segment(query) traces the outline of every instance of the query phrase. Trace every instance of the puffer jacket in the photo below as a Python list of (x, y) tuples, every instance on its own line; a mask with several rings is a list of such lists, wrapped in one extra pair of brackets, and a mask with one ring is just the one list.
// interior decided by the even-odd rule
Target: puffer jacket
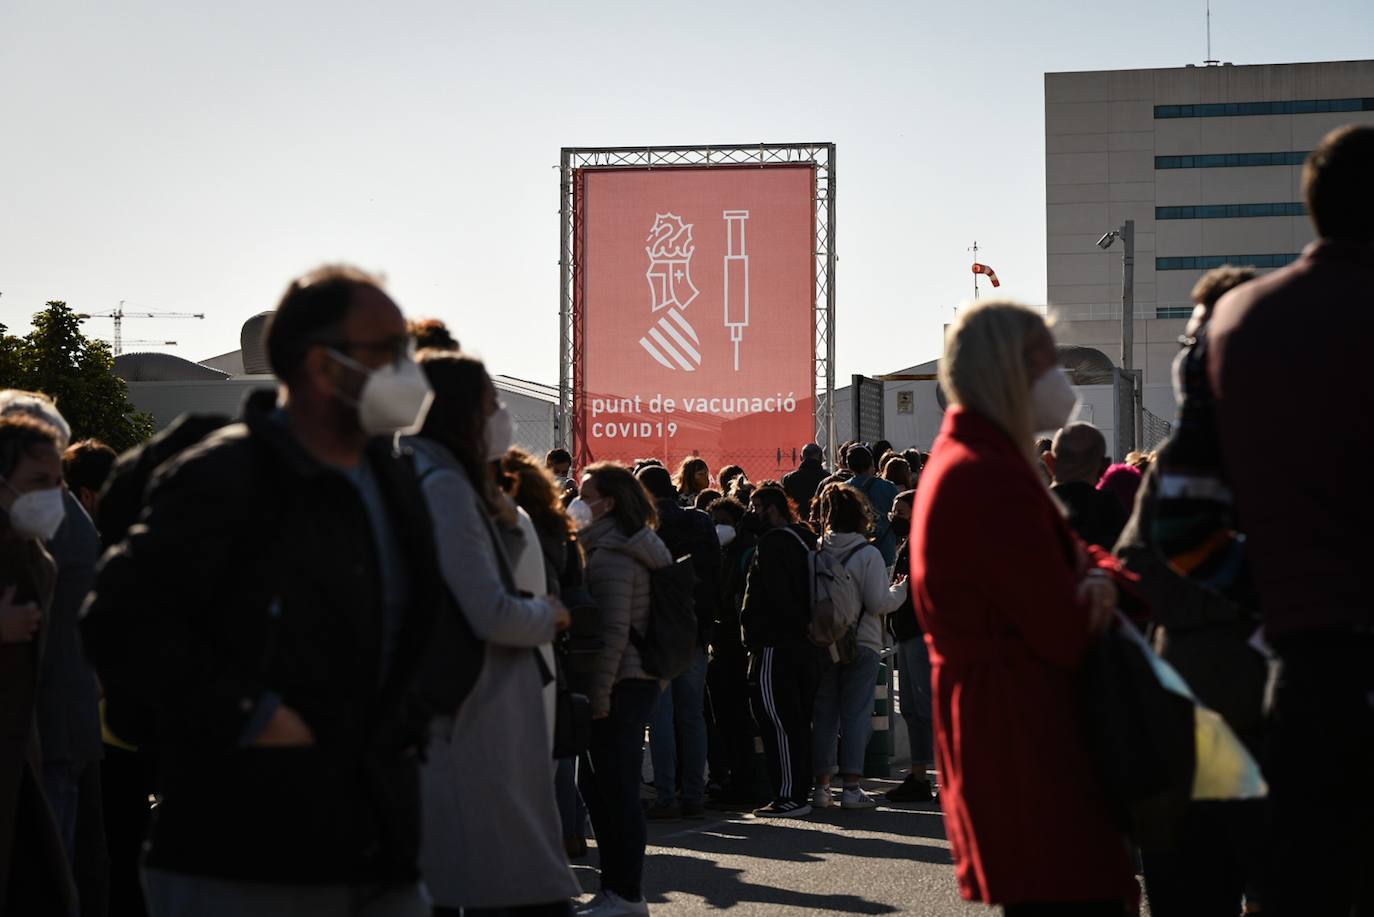
[(656, 533), (646, 527), (627, 537), (610, 517), (604, 517), (582, 533), (583, 546), (588, 555), (587, 584), (601, 611), (603, 644), (597, 659), (591, 681), (589, 698), (593, 717), (609, 714), (611, 694), (614, 684), (627, 679), (653, 679), (644, 669), (639, 654), (628, 637), (631, 626), (641, 635), (647, 631), (650, 602), (650, 570), (669, 566), (673, 561), (672, 555)]
[(859, 645), (880, 653), (883, 648), (884, 621), (887, 615), (899, 609), (907, 597), (908, 589), (906, 581), (896, 584), (890, 583), (885, 563), (880, 551), (863, 535), (856, 533), (827, 532), (822, 539), (822, 550), (839, 560), (858, 583), (863, 601), (857, 634)]

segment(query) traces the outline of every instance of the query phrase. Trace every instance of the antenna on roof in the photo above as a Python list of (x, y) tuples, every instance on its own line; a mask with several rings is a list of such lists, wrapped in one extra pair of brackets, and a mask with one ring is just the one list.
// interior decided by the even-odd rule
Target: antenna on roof
[(1203, 65), (1211, 67), (1216, 66), (1221, 62), (1212, 58), (1210, 18), (1210, 0), (1206, 1), (1206, 58)]

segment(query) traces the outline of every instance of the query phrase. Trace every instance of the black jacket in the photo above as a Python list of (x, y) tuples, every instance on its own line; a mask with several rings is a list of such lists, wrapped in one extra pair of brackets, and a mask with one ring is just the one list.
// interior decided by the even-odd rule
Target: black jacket
[(785, 493), (796, 506), (799, 517), (805, 519), (810, 517), (810, 504), (821, 482), (831, 475), (819, 459), (804, 459), (798, 468), (784, 476), (782, 482)]
[[(923, 636), (923, 632), (914, 609), (912, 593), (909, 588), (906, 598), (901, 606), (886, 619), (895, 640), (902, 641)], [(897, 551), (893, 575), (894, 579), (899, 576), (910, 575), (910, 540), (903, 540)]]
[(1146, 472), (1132, 517), (1114, 549), (1122, 564), (1141, 578), (1136, 588), (1148, 600), (1155, 625), (1155, 646), (1160, 655), (1182, 675), (1202, 703), (1220, 714), (1254, 752), (1259, 750), (1263, 724), (1264, 695), (1268, 676), (1268, 661), (1248, 643), (1259, 624), (1259, 616), (1194, 579), (1180, 575), (1161, 555), (1153, 538), (1154, 522), (1159, 501), (1159, 461)]
[(760, 539), (749, 571), (741, 617), (742, 636), (747, 649), (755, 653), (765, 647), (811, 645), (807, 633), (811, 616), (808, 554), (802, 542), (814, 549), (816, 536), (806, 526), (794, 524), (788, 527), (802, 540), (781, 528), (769, 531)]
[(1115, 544), (1127, 521), (1127, 513), (1117, 498), (1108, 492), (1098, 490), (1091, 484), (1085, 482), (1058, 483), (1051, 487), (1051, 492), (1065, 509), (1070, 527), (1086, 542), (1110, 551)]
[(696, 576), (695, 605), (701, 645), (706, 647), (719, 612), (721, 565), (721, 549), (718, 536), (709, 516), (695, 509), (683, 509), (672, 499), (658, 499), (657, 506), (660, 521), (658, 535), (675, 558), (690, 555)]
[[(162, 800), (152, 832), (148, 866), (185, 873), (267, 882), (360, 884), (407, 880), (415, 877), (420, 828), (418, 769), (426, 716), (412, 688), (442, 594), (427, 510), (409, 465), (385, 440), (373, 441), (367, 457), (386, 504), (409, 578), (410, 594), (385, 678), (381, 667), (383, 584), (369, 516), (355, 486), (342, 474), (315, 461), (272, 416), (272, 394), (250, 400), (245, 423), (226, 427), (159, 468), (151, 483), (147, 509), (125, 539), (106, 554), (82, 625), (90, 656), (107, 685), (152, 707)], [(245, 747), (247, 726), (266, 691), (302, 715), (317, 739), (310, 748), (272, 749)]]

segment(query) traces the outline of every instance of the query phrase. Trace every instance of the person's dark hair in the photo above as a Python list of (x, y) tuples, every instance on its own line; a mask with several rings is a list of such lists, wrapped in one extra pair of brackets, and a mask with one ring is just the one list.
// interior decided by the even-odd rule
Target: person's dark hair
[(12, 475), (22, 459), (43, 446), (48, 446), (55, 450), (59, 447), (60, 434), (56, 429), (32, 416), (21, 412), (0, 415), (0, 475), (7, 479)]
[(901, 456), (906, 460), (911, 471), (915, 474), (919, 474), (923, 467), (923, 463), (921, 453), (915, 448), (906, 449)]
[(786, 522), (796, 522), (796, 516), (791, 503), (782, 487), (775, 482), (765, 482), (754, 489), (749, 498), (751, 500), (757, 500), (767, 506), (775, 508)]
[(1334, 239), (1343, 239), (1366, 243), (1374, 239), (1374, 125), (1346, 125), (1327, 134), (1305, 162), (1302, 181), (1304, 196), (1309, 214), (1319, 236)]
[(636, 472), (635, 476), (646, 491), (656, 499), (676, 500), (678, 493), (674, 486), (673, 481), (666, 468), (661, 466), (651, 465), (642, 468)]
[(1191, 298), (1194, 303), (1210, 310), (1226, 292), (1258, 276), (1258, 272), (1254, 268), (1225, 265), (1205, 272), (1192, 289)]
[(546, 454), (545, 462), (546, 466), (560, 465), (565, 464), (571, 466), (572, 462), (572, 457), (568, 450), (561, 448), (555, 448)]
[(911, 470), (906, 460), (896, 453), (889, 453), (882, 466), (881, 477), (898, 485), (903, 489), (909, 488), (911, 481)]
[(833, 482), (825, 486), (817, 498), (817, 510), (813, 514), (820, 524), (822, 531), (867, 534), (874, 527), (875, 515), (868, 499), (857, 488), (845, 483)]
[(901, 491), (894, 499), (894, 503), (902, 503), (910, 507), (914, 507), (914, 501), (916, 494), (915, 489)]
[(693, 489), (693, 481), (695, 476), (701, 472), (706, 472), (709, 479), (709, 465), (702, 459), (698, 457), (688, 457), (683, 460), (675, 477), (674, 482), (678, 490), (684, 494), (693, 494), (699, 492)]
[(445, 322), (436, 318), (413, 319), (407, 323), (409, 334), (414, 341), (416, 349), (461, 350), (459, 343), (453, 336)]
[(1043, 455), (1052, 451), (1053, 439), (1049, 437), (1041, 437), (1036, 440), (1035, 447), (1038, 454)]
[(268, 321), (264, 333), (264, 341), (270, 366), (278, 378), (289, 384), (296, 376), (310, 346), (324, 342), (336, 333), (352, 307), (358, 288), (367, 287), (381, 290), (383, 285), (381, 278), (350, 265), (334, 264), (321, 266), (291, 282)]
[(885, 439), (881, 439), (871, 445), (870, 452), (880, 467), (887, 454), (893, 451), (892, 444)]
[(849, 450), (847, 458), (848, 468), (858, 476), (873, 469), (874, 465), (873, 455), (868, 448), (862, 445), (856, 445)]
[(615, 505), (610, 514), (623, 534), (629, 537), (645, 527), (656, 528), (658, 524), (658, 515), (651, 496), (626, 466), (615, 462), (603, 461), (589, 466), (584, 473), (584, 478), (591, 478), (601, 496), (614, 498)]
[(486, 458), (486, 428), (485, 397), (492, 383), (483, 363), (476, 358), (451, 351), (424, 350), (419, 353), (418, 360), (434, 392), (434, 398), (419, 434), (447, 448), (459, 463), (492, 515), (510, 522), (508, 506), (498, 492), (490, 466)]
[(735, 480), (730, 496), (739, 501), (747, 504), (751, 498), (756, 488), (755, 484), (747, 480)]
[(728, 492), (732, 481), (738, 476), (744, 474), (744, 469), (735, 463), (721, 468), (717, 476), (718, 484), (722, 491)]
[(573, 534), (574, 527), (563, 506), (562, 490), (549, 471), (537, 462), (534, 456), (520, 447), (512, 447), (501, 460), (501, 469), (517, 481), (515, 496), (516, 503), (527, 512), (536, 528), (545, 534), (565, 538)]
[(76, 491), (84, 487), (95, 493), (99, 492), (108, 478), (117, 458), (117, 454), (113, 448), (97, 439), (91, 438), (73, 444), (63, 453), (63, 476), (69, 489)]
[(735, 498), (729, 497), (721, 497), (712, 501), (706, 511), (713, 516), (718, 512), (723, 513), (730, 517), (733, 524), (738, 525), (747, 511), (745, 505)]
[(698, 493), (695, 498), (693, 505), (695, 509), (701, 510), (705, 510), (714, 502), (722, 497), (722, 494), (718, 491), (709, 488)]
[(655, 458), (643, 458), (637, 460), (632, 467), (632, 471), (637, 474), (641, 470), (648, 467), (664, 467), (663, 462)]
[(1106, 457), (1106, 443), (1104, 435), (1094, 425), (1084, 422), (1077, 422), (1068, 425), (1058, 431), (1054, 437), (1052, 452), (1055, 458), (1053, 478), (1057, 483), (1084, 482), (1095, 484), (1109, 463)]

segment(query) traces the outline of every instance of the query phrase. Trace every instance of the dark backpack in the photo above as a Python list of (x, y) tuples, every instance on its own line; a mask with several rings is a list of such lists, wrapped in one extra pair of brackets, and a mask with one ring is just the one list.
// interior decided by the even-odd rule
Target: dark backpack
[(682, 556), (666, 567), (649, 570), (650, 584), (650, 603), (648, 625), (645, 634), (641, 635), (631, 626), (629, 633), (630, 640), (639, 653), (645, 673), (668, 681), (688, 670), (699, 648), (699, 631), (695, 608), (695, 591), (697, 580), (691, 556)]

